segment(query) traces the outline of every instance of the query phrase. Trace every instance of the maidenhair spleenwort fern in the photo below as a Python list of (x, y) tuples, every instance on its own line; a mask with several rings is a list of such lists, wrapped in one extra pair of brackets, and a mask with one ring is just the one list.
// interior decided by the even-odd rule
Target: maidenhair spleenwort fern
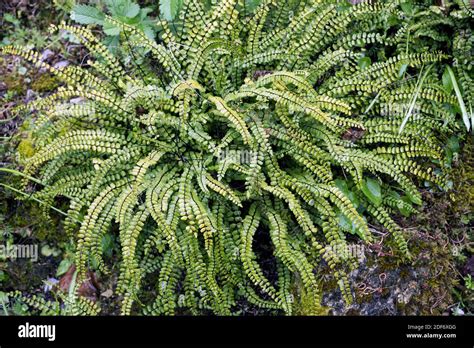
[[(36, 153), (24, 161), (24, 174), (39, 178), (43, 185), (33, 196), (51, 204), (56, 196), (69, 197), (70, 205), (65, 225), (77, 241), (76, 263), (79, 278), (94, 264), (102, 272), (108, 271), (101, 249), (102, 236), (111, 231), (118, 234), (121, 247), (121, 265), (117, 290), (122, 296), (122, 314), (136, 313), (140, 307), (148, 314), (199, 313), (233, 314), (242, 298), (259, 307), (293, 313), (299, 299), (293, 300), (295, 278), (304, 287), (306, 314), (321, 314), (322, 285), (316, 267), (329, 267), (347, 304), (353, 300), (347, 274), (358, 262), (348, 251), (346, 235), (353, 230), (365, 244), (373, 240), (366, 220), (376, 221), (387, 229), (404, 257), (411, 257), (402, 230), (391, 218), (392, 210), (410, 205), (394, 196), (403, 193), (416, 205), (422, 202), (415, 184), (416, 177), (443, 186), (443, 179), (428, 164), (442, 156), (435, 134), (442, 121), (430, 118), (446, 104), (456, 104), (456, 99), (429, 84), (437, 77), (430, 74), (418, 94), (416, 112), (399, 135), (399, 128), (416, 87), (416, 79), (400, 79), (400, 69), (405, 65), (415, 77), (421, 69), (446, 58), (438, 52), (415, 53), (405, 52), (367, 66), (360, 63), (368, 47), (397, 47), (404, 35), (386, 29), (386, 18), (401, 16), (398, 1), (341, 5), (334, 1), (290, 1), (287, 7), (276, 1), (265, 1), (249, 16), (242, 0), (223, 0), (209, 9), (198, 0), (185, 0), (177, 29), (162, 21), (160, 39), (155, 42), (137, 29), (107, 17), (108, 22), (120, 27), (125, 48), (147, 53), (140, 66), (122, 64), (88, 29), (62, 24), (51, 29), (71, 31), (97, 58), (85, 67), (54, 68), (41, 61), (37, 52), (14, 46), (2, 47), (1, 53), (19, 55), (54, 74), (65, 83), (55, 93), (24, 106), (39, 112), (32, 134)], [(275, 278), (260, 264), (262, 241), (268, 241), (264, 248), (273, 254)], [(156, 285), (156, 299), (151, 304), (141, 297), (144, 280)], [(342, 181), (351, 188), (350, 192), (340, 185)], [(381, 198), (375, 194), (382, 183)]]

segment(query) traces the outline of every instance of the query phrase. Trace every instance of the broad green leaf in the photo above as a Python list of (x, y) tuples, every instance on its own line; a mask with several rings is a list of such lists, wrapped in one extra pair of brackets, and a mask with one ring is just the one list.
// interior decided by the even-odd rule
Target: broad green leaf
[(57, 269), (56, 276), (57, 277), (58, 277), (66, 273), (72, 264), (72, 261), (69, 259), (65, 259), (61, 261)]
[(140, 24), (139, 26), (138, 24), (138, 28), (140, 28), (150, 40), (154, 40), (155, 38), (155, 33), (152, 26), (144, 24)]
[(447, 93), (449, 94), (451, 93), (453, 89), (453, 85), (448, 69), (446, 68), (442, 76), (442, 80), (443, 86)]
[(113, 17), (120, 17), (133, 18), (139, 14), (140, 8), (138, 4), (130, 0), (108, 0), (106, 3)]
[(120, 27), (118, 27), (114, 24), (106, 21), (105, 23), (104, 21), (103, 29), (105, 34), (110, 36), (114, 36), (119, 35), (121, 31)]
[(114, 244), (114, 239), (112, 235), (110, 234), (105, 234), (102, 238), (102, 239), (101, 243), (103, 252), (107, 257), (111, 257), (113, 252)]
[(153, 12), (153, 9), (148, 7), (140, 9), (140, 16), (139, 16), (142, 21), (144, 21), (148, 19), (146, 18), (149, 13)]
[(353, 230), (353, 225), (350, 219), (345, 216), (342, 212), (340, 212), (338, 213), (339, 225), (342, 230), (349, 232), (352, 234), (356, 233), (355, 232), (354, 228)]
[(359, 229), (357, 229), (356, 225), (346, 216), (341, 212), (339, 211), (337, 214), (339, 222), (339, 226), (340, 226), (342, 230), (350, 233), (353, 235), (357, 234), (360, 238), (364, 238), (365, 237), (363, 233), (361, 233)]
[(345, 1), (339, 1), (337, 4), (337, 11), (339, 12), (343, 12), (349, 10), (353, 4), (351, 2)]
[(109, 51), (115, 54), (116, 54), (117, 51), (119, 46), (120, 39), (118, 35), (114, 35), (112, 36), (108, 36), (103, 39), (104, 43), (107, 47)]
[(245, 5), (247, 12), (253, 12), (262, 2), (262, 0), (247, 0), (246, 2), (245, 0)]
[(138, 4), (132, 3), (125, 9), (124, 13), (126, 17), (131, 18), (132, 18), (138, 15), (140, 11), (140, 8)]
[(7, 293), (6, 293), (2, 291), (0, 291), (0, 303), (4, 303), (7, 302), (9, 297), (8, 297)]
[(348, 196), (348, 197), (354, 205), (355, 208), (357, 208), (359, 207), (359, 203), (360, 203), (358, 198), (356, 194), (352, 191), (349, 191)]
[(408, 2), (405, 2), (400, 5), (403, 12), (407, 14), (412, 14), (413, 10), (413, 5), (411, 1), (406, 1)]
[(454, 153), (459, 152), (460, 150), (460, 145), (458, 136), (454, 135), (448, 139), (448, 140), (447, 144), (449, 149)]
[(16, 26), (20, 24), (20, 22), (16, 17), (9, 13), (5, 13), (4, 18), (4, 20), (15, 25)]
[(455, 135), (452, 135), (448, 140), (446, 144), (445, 150), (446, 156), (445, 154), (446, 164), (449, 168), (452, 164), (453, 160), (460, 150), (459, 138)]
[(396, 199), (397, 200), (401, 199), (401, 197), (399, 193), (395, 191), (391, 190), (388, 193), (388, 195)]
[(379, 182), (377, 180), (370, 178), (368, 178), (362, 182), (362, 191), (364, 194), (369, 200), (371, 202), (377, 206), (381, 204), (382, 200), (381, 189)]
[(98, 9), (94, 7), (86, 5), (75, 5), (71, 13), (71, 19), (81, 24), (98, 24), (100, 25), (104, 23), (105, 14)]
[(404, 75), (407, 69), (408, 65), (409, 64), (402, 64), (399, 70), (399, 78), (402, 78)]
[(27, 314), (28, 312), (28, 306), (25, 304), (20, 302), (20, 301), (16, 301), (12, 307), (12, 310), (15, 315), (17, 315), (22, 316)]
[(341, 179), (337, 179), (334, 181), (336, 186), (347, 196), (348, 196), (349, 192), (348, 185), (346, 181)]
[(343, 192), (345, 196), (349, 198), (356, 208), (358, 207), (359, 203), (359, 201), (355, 193), (349, 189), (347, 181), (346, 181), (342, 179), (336, 179), (335, 181), (335, 185)]
[(411, 192), (406, 192), (406, 196), (410, 199), (409, 200), (415, 204), (420, 205), (422, 204), (422, 201), (419, 196), (415, 196), (410, 193)]

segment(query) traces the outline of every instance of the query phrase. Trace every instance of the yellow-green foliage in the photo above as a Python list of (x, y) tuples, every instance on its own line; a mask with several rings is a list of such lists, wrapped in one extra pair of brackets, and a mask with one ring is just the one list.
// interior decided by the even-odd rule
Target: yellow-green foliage
[[(140, 295), (145, 277), (156, 282), (156, 302), (146, 303), (145, 314), (174, 314), (179, 308), (187, 313), (211, 312), (230, 315), (242, 297), (254, 305), (291, 314), (299, 301), (304, 302), (304, 314), (322, 313), (320, 280), (314, 269), (322, 263), (328, 265), (347, 303), (352, 299), (346, 273), (355, 262), (347, 253), (346, 233), (339, 220), (342, 215), (350, 220), (361, 239), (368, 244), (373, 238), (366, 219), (374, 219), (391, 231), (402, 254), (409, 255), (402, 229), (390, 218), (388, 203), (368, 202), (363, 193), (366, 178), (390, 183), (393, 189), (406, 193), (414, 203), (422, 203), (413, 176), (442, 185), (443, 179), (423, 166), (427, 159), (439, 159), (441, 152), (433, 130), (439, 125), (430, 119), (440, 104), (454, 102), (441, 91), (423, 87), (417, 101), (421, 112), (398, 134), (404, 114), (399, 108), (383, 113), (384, 105), (408, 104), (417, 86), (412, 80), (400, 83), (399, 70), (404, 63), (414, 71), (445, 58), (440, 52), (405, 53), (363, 68), (357, 62), (364, 54), (361, 47), (375, 43), (383, 46), (394, 45), (400, 37), (383, 31), (385, 21), (392, 16), (400, 16), (397, 1), (341, 7), (334, 1), (299, 1), (291, 18), (279, 1), (264, 1), (251, 16), (244, 15), (243, 0), (223, 0), (208, 10), (197, 0), (185, 0), (180, 20), (185, 24), (176, 33), (163, 21), (160, 41), (154, 42), (137, 29), (110, 18), (106, 20), (121, 28), (126, 49), (144, 48), (148, 54), (141, 64), (126, 68), (88, 29), (63, 24), (51, 29), (71, 31), (98, 59), (89, 62), (90, 69), (73, 67), (57, 70), (40, 61), (38, 54), (25, 48), (8, 46), (1, 49), (2, 53), (19, 55), (48, 70), (66, 84), (51, 95), (27, 105), (41, 112), (33, 131), (35, 154), (25, 161), (24, 173), (40, 177), (44, 187), (34, 194), (38, 199), (49, 200), (56, 196), (67, 196), (71, 201), (65, 226), (77, 239), (76, 261), (80, 277), (95, 259), (101, 271), (107, 272), (101, 249), (101, 237), (117, 224), (122, 253), (118, 291), (123, 296), (122, 313), (129, 314)], [(268, 236), (271, 244), (264, 247), (272, 252), (278, 279), (271, 279), (260, 262), (261, 236)], [(337, 187), (335, 179), (345, 176), (360, 204)], [(296, 276), (303, 287), (304, 298), (292, 300), (291, 292)], [(349, 139), (350, 131), (362, 134), (361, 139)], [(378, 93), (376, 105), (363, 114)], [(82, 96), (81, 103), (69, 102)], [(228, 154), (238, 152), (237, 160)], [(382, 196), (388, 193), (383, 185)]]
[(18, 154), (19, 154), (21, 158), (28, 158), (33, 156), (35, 152), (33, 145), (33, 143), (31, 139), (27, 138), (28, 139), (22, 139), (19, 144), (17, 148)]

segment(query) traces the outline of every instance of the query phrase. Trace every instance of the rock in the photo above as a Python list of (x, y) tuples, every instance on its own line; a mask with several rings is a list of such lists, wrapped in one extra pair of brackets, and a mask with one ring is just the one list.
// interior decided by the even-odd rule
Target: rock
[(102, 295), (100, 296), (107, 298), (111, 298), (109, 297), (113, 296), (113, 292), (112, 289), (109, 289), (104, 292), (100, 294)]
[(25, 102), (27, 103), (35, 99), (37, 94), (32, 89), (28, 89), (26, 95)]
[(70, 99), (70, 103), (75, 104), (80, 104), (85, 101), (85, 99), (81, 97), (76, 97), (78, 98), (74, 98)]
[(396, 295), (397, 293), (397, 299), (398, 303), (407, 304), (408, 304), (413, 296), (414, 295), (419, 292), (418, 291), (418, 286), (417, 282), (413, 281), (411, 281), (406, 288), (402, 291), (399, 291), (402, 289), (397, 288)]

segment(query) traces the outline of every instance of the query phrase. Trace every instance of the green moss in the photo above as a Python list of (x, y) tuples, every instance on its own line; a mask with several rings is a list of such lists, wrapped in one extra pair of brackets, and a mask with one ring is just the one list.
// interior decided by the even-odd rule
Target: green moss
[(51, 216), (47, 216), (44, 208), (34, 202), (25, 202), (19, 207), (10, 206), (9, 209), (15, 209), (16, 212), (7, 222), (12, 228), (17, 229), (28, 228), (31, 232), (31, 236), (39, 241), (43, 241), (50, 242), (54, 244), (67, 241), (67, 237), (63, 232), (58, 217), (51, 214)]

